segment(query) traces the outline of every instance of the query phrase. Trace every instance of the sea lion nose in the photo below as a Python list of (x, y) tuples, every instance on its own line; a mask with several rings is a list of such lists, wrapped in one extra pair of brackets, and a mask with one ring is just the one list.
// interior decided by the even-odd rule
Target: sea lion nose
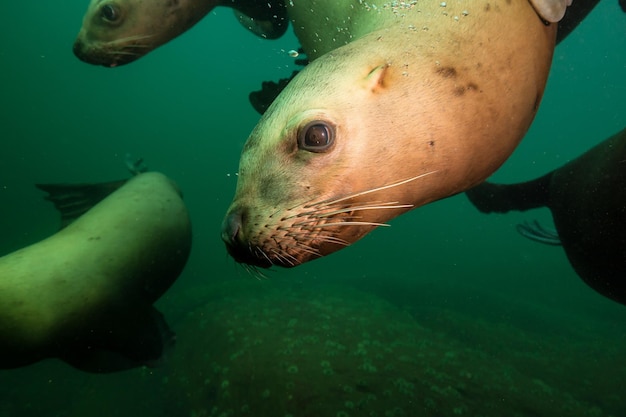
[(77, 39), (76, 39), (73, 45), (73, 51), (74, 55), (82, 61), (86, 62), (86, 59), (84, 51), (84, 45), (81, 40)]
[(242, 232), (245, 218), (245, 212), (241, 210), (230, 210), (227, 214), (222, 224), (221, 236), (226, 246), (229, 255), (237, 262), (265, 268), (270, 267), (271, 263), (265, 258), (261, 258), (252, 250), (252, 246), (247, 240)]
[(237, 245), (237, 240), (242, 224), (242, 214), (238, 211), (234, 211), (227, 214), (222, 224), (222, 230), (221, 235), (222, 239), (225, 243), (230, 253), (230, 248)]
[(73, 45), (73, 52), (76, 57), (83, 62), (94, 65), (106, 65), (101, 62), (99, 54), (95, 54), (93, 49), (88, 46), (84, 41), (77, 37)]

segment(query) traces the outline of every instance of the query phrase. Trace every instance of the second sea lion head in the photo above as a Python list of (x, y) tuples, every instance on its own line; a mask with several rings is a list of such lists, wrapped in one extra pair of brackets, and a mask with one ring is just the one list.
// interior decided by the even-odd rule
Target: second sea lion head
[(91, 64), (113, 67), (130, 63), (186, 31), (209, 12), (219, 2), (215, 0), (207, 0), (201, 3), (201, 7), (189, 7), (188, 0), (157, 0), (153, 1), (137, 0), (91, 0), (83, 20), (83, 24), (74, 44), (74, 53), (81, 60)]

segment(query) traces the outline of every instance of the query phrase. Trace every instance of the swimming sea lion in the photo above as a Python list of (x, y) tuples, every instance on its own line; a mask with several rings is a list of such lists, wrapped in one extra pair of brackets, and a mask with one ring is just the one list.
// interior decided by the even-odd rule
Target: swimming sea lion
[[(546, 206), (550, 209), (560, 241), (571, 264), (579, 276), (591, 287), (601, 294), (626, 306), (626, 129), (595, 146), (581, 156), (544, 176), (529, 182), (507, 185), (484, 183), (466, 192), (471, 202), (483, 213), (495, 212), (502, 213), (512, 210), (524, 211), (529, 209)], [(530, 231), (525, 228), (524, 235)]]
[(74, 44), (74, 52), (77, 57), (87, 63), (112, 67), (130, 63), (188, 30), (217, 6), (232, 7), (241, 24), (259, 36), (270, 39), (278, 38), (284, 34), (288, 26), (285, 6), (282, 0), (263, 1), (253, 0), (92, 0), (84, 17), (82, 27)]
[(320, 0), (288, 4), (288, 11), (301, 44), (312, 61), (287, 86), (268, 109), (248, 139), (241, 156), (236, 194), (223, 223), (222, 237), (230, 254), (238, 261), (264, 267), (275, 265), (290, 267), (326, 255), (355, 242), (376, 227), (413, 208), (461, 192), (483, 181), (507, 159), (527, 130), (539, 106), (549, 70), (556, 37), (556, 25), (546, 23), (526, 0), (373, 2)]
[(82, 200), (103, 199), (95, 206), (53, 236), (0, 258), (0, 368), (12, 368), (27, 365), (48, 357), (57, 357), (80, 369), (95, 372), (108, 372), (154, 363), (173, 338), (161, 314), (151, 305), (170, 287), (182, 270), (190, 252), (191, 232), (188, 214), (177, 187), (164, 175), (157, 173), (143, 173), (129, 180), (107, 184), (101, 189), (91, 186), (39, 186), (52, 194), (51, 198), (57, 206), (71, 211)]

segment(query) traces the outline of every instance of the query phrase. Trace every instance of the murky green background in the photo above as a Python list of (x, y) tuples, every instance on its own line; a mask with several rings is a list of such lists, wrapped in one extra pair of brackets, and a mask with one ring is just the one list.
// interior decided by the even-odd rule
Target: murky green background
[[(291, 33), (275, 42), (258, 39), (240, 27), (229, 9), (219, 8), (188, 33), (134, 64), (114, 69), (88, 66), (72, 56), (71, 48), (87, 2), (16, 2), (4, 6), (0, 43), (0, 254), (5, 254), (55, 233), (59, 219), (53, 208), (32, 185), (38, 182), (87, 182), (125, 178), (124, 153), (143, 156), (151, 168), (172, 176), (182, 187), (194, 224), (194, 246), (187, 268), (159, 305), (178, 334), (178, 345), (161, 368), (102, 376), (80, 373), (54, 359), (13, 371), (0, 371), (0, 416), (189, 416), (193, 415), (310, 416), (619, 416), (626, 416), (626, 308), (599, 296), (575, 275), (561, 249), (532, 243), (515, 233), (514, 224), (528, 218), (550, 223), (549, 211), (487, 216), (477, 213), (462, 195), (415, 210), (348, 249), (296, 269), (271, 272), (267, 281), (256, 281), (228, 257), (219, 236), (221, 219), (233, 195), (240, 149), (258, 118), (246, 97), (264, 81), (288, 76), (295, 67), (285, 52), (299, 45)], [(581, 26), (556, 50), (553, 69), (540, 112), (525, 141), (494, 178), (504, 183), (531, 179), (559, 166), (626, 126), (626, 18), (614, 0), (604, 0)]]

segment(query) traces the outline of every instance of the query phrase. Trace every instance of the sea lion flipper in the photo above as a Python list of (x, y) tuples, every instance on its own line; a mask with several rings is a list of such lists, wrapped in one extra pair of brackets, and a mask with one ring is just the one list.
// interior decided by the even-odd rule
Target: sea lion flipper
[(143, 158), (143, 157), (134, 158), (131, 154), (127, 153), (125, 156), (124, 161), (127, 168), (132, 175), (138, 175), (142, 173), (148, 172), (149, 169)]
[(531, 240), (541, 243), (556, 246), (561, 246), (562, 244), (557, 231), (552, 229), (548, 229), (542, 226), (536, 219), (531, 222), (527, 221), (516, 226), (516, 230), (523, 236)]
[[(289, 78), (281, 78), (278, 82), (270, 81), (263, 81), (261, 90), (254, 91), (249, 94), (249, 100), (254, 109), (260, 114), (264, 114), (267, 109), (281, 92), (295, 77), (300, 71), (298, 70), (294, 70)], [(296, 56), (300, 57), (294, 61), (295, 65), (304, 67), (309, 64), (308, 57), (304, 56), (305, 52), (302, 48), (299, 48)]]
[(565, 14), (566, 8), (572, 4), (572, 0), (529, 0), (535, 10), (539, 15), (543, 19), (549, 22), (555, 23), (560, 21)]
[(557, 44), (564, 40), (586, 17), (594, 8), (598, 4), (600, 0), (588, 0), (586, 1), (576, 1), (576, 3), (568, 9), (563, 19), (559, 21), (557, 35)]
[(124, 315), (114, 314), (103, 319), (99, 326), (94, 326), (90, 331), (87, 338), (74, 340), (74, 344), (63, 348), (59, 358), (74, 367), (87, 372), (106, 373), (126, 370), (141, 366), (156, 367), (166, 351), (175, 344), (175, 334), (168, 326), (162, 314), (155, 307), (143, 305), (137, 308), (133, 308), (131, 312), (126, 311)]
[[(68, 225), (127, 182), (127, 180), (118, 180), (109, 182), (99, 183), (75, 184), (35, 184), (35, 186), (48, 194), (45, 199), (52, 202), (61, 215), (61, 230)], [(148, 167), (142, 157), (135, 158), (131, 155), (127, 153), (124, 158), (124, 162), (130, 173), (134, 176), (144, 173), (148, 171)]]
[(35, 184), (36, 187), (49, 194), (43, 198), (52, 202), (61, 215), (61, 228), (64, 228), (102, 200), (122, 186), (128, 180), (119, 180), (110, 182), (90, 184)]
[(259, 91), (254, 91), (249, 94), (249, 100), (254, 109), (260, 114), (264, 114), (267, 109), (281, 92), (299, 71), (293, 71), (292, 75), (288, 78), (281, 78), (278, 82), (270, 81), (266, 81), (262, 82), (262, 87)]
[(282, 2), (273, 2), (252, 2), (248, 4), (244, 2), (237, 4), (233, 10), (235, 16), (241, 25), (259, 37), (266, 39), (277, 39), (284, 35), (288, 27), (289, 21), (285, 4)]
[(549, 184), (553, 173), (549, 174), (528, 182), (507, 185), (485, 182), (465, 192), (472, 204), (480, 211), (484, 213), (505, 213), (512, 210), (523, 211), (544, 206), (548, 204), (549, 200)]

